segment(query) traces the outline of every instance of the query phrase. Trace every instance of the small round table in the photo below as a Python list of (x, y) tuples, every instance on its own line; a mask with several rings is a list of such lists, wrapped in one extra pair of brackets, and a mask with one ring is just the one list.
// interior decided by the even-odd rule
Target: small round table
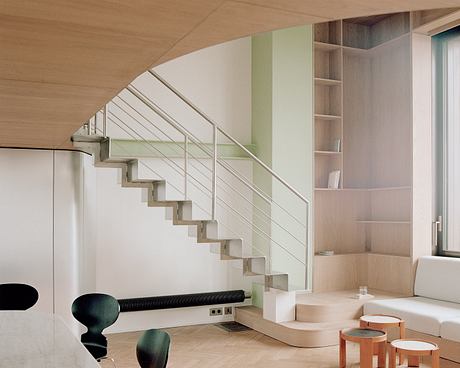
[(374, 346), (377, 344), (378, 348), (378, 367), (386, 367), (386, 345), (387, 335), (385, 331), (360, 328), (355, 328), (351, 329), (343, 330), (339, 333), (340, 342), (339, 361), (340, 368), (346, 368), (346, 341), (354, 342), (360, 344), (360, 368), (372, 368)]
[[(405, 321), (398, 317), (388, 315), (376, 314), (369, 315), (365, 315), (360, 318), (360, 328), (367, 328), (388, 331), (389, 328), (394, 327), (399, 327), (399, 338), (404, 339), (406, 334), (405, 327)], [(399, 365), (403, 364), (403, 355), (399, 353)]]
[(434, 343), (422, 340), (410, 339), (399, 339), (391, 342), (390, 349), (390, 355), (389, 359), (390, 361), (389, 368), (396, 368), (396, 354), (401, 353), (408, 356), (408, 367), (419, 367), (420, 363), (420, 357), (425, 356), (431, 356), (432, 364), (432, 368), (439, 368), (439, 361), (440, 357), (438, 345)]

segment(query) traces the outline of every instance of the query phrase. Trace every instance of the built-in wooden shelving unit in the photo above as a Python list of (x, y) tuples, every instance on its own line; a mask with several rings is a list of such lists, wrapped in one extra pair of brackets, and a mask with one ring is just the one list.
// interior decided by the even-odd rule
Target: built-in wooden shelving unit
[[(366, 276), (353, 278), (353, 288), (362, 282), (370, 287), (386, 285), (368, 274), (368, 267), (374, 267), (381, 272), (398, 272), (399, 268), (403, 277), (411, 277), (406, 268), (411, 268), (411, 205), (412, 201), (411, 110), (411, 81), (410, 16), (408, 12), (388, 15), (349, 19), (314, 25), (315, 95), (315, 195), (314, 210), (315, 236), (314, 245), (316, 253), (328, 250), (334, 251), (334, 256), (315, 256), (314, 291), (328, 291), (334, 289), (331, 277), (344, 278), (347, 272), (356, 273), (359, 268)], [(328, 188), (328, 175), (333, 170), (340, 170), (341, 174), (339, 188)], [(400, 288), (410, 284), (405, 282), (401, 286), (388, 284), (387, 291), (407, 293)], [(337, 150), (337, 139), (341, 143)]]
[[(342, 112), (343, 92), (343, 74), (342, 27), (342, 21), (334, 21), (315, 25), (315, 80), (315, 184), (316, 188), (327, 188), (328, 184), (329, 172), (338, 170), (342, 173), (343, 169), (342, 148), (343, 136), (342, 132), (343, 122)], [(343, 187), (340, 179), (338, 189)], [(339, 147), (336, 147), (339, 140)]]

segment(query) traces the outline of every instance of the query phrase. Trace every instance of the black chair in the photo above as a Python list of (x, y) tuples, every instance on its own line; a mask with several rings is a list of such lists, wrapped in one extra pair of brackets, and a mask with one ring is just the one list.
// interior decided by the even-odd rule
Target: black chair
[(169, 334), (163, 331), (151, 329), (144, 332), (137, 343), (136, 352), (138, 362), (141, 368), (165, 368), (167, 365), (170, 343), (170, 338)]
[(72, 313), (76, 320), (87, 327), (88, 331), (81, 335), (81, 341), (94, 358), (99, 361), (103, 359), (108, 359), (113, 360), (107, 357), (107, 339), (102, 333), (104, 329), (112, 325), (118, 318), (120, 310), (119, 303), (114, 297), (104, 294), (94, 293), (92, 294), (86, 294), (79, 297), (72, 303)]
[(33, 287), (29, 285), (25, 284), (17, 283), (7, 283), (5, 284), (0, 284), (0, 310), (19, 310), (24, 311), (34, 306), (39, 298), (39, 294), (37, 290)]

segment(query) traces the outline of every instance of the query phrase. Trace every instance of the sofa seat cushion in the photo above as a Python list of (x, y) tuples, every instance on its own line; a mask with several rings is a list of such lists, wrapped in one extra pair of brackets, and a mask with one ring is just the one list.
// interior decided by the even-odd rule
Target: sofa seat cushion
[(404, 298), (381, 300), (369, 302), (364, 305), (364, 314), (387, 314), (402, 318), (406, 323), (406, 328), (435, 336), (441, 336), (441, 324), (446, 321), (460, 316), (460, 304), (442, 301), (421, 297), (411, 297), (409, 298)]
[(460, 317), (456, 317), (458, 318), (449, 319), (448, 321), (444, 321), (441, 325), (441, 329), (440, 336), (445, 339), (460, 342)]

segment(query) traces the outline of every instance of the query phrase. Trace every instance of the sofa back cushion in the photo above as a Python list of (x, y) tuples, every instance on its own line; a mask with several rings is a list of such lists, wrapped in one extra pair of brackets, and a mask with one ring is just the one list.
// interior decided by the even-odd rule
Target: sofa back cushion
[(454, 258), (431, 256), (428, 256), (422, 257), (418, 260), (414, 290), (415, 295), (440, 300), (452, 302), (456, 303), (460, 303), (460, 258)]

